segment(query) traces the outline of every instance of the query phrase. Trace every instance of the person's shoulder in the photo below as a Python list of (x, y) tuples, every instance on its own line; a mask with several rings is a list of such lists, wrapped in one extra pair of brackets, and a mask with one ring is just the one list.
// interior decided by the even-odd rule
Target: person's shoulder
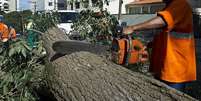
[(7, 28), (9, 27), (5, 24), (1, 22), (0, 21), (0, 26), (6, 28)]
[(3, 24), (4, 28), (8, 28), (9, 27), (5, 24)]

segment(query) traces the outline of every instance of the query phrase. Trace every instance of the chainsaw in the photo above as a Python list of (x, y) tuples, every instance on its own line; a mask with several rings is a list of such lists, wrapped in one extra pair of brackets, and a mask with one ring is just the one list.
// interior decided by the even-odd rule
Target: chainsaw
[(122, 33), (123, 29), (123, 27), (121, 26), (117, 26), (115, 34), (113, 36), (111, 51), (111, 57), (112, 61), (120, 65), (124, 65), (129, 66), (127, 65), (138, 63), (143, 61), (140, 61), (141, 58), (147, 58), (148, 60), (148, 54), (141, 54), (144, 53), (145, 49), (143, 48), (145, 48), (144, 44), (140, 40), (136, 38), (136, 34), (134, 34), (126, 35)]

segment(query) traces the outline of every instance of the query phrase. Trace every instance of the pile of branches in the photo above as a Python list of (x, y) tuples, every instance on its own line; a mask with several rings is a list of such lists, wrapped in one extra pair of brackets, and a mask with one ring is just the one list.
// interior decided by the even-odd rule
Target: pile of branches
[[(23, 11), (21, 12), (13, 12), (6, 14), (5, 15), (5, 23), (10, 25), (15, 25), (14, 28), (16, 29), (17, 33), (23, 33), (22, 35), (15, 40), (10, 40), (6, 43), (0, 42), (1, 47), (0, 48), (0, 100), (11, 101), (36, 101), (40, 99), (40, 95), (39, 95), (38, 91), (42, 89), (46, 84), (45, 77), (46, 79), (45, 66), (45, 62), (44, 64), (46, 54), (43, 46), (43, 42), (40, 35), (38, 35), (39, 40), (33, 48), (30, 47), (27, 40), (27, 34), (28, 34), (24, 27), (28, 22), (29, 19), (33, 19), (34, 26), (33, 30), (40, 32), (45, 32), (50, 28), (55, 26), (57, 22), (58, 21), (55, 13), (51, 12), (50, 13), (38, 12), (34, 14), (30, 11)], [(40, 33), (34, 32), (38, 34)]]
[(35, 25), (34, 29), (42, 32), (48, 31), (46, 30), (52, 27), (55, 27), (58, 22), (58, 13), (56, 12), (51, 11), (49, 12), (39, 12), (33, 13), (29, 10), (24, 10), (26, 11), (19, 11), (21, 12), (16, 11), (8, 13), (3, 14), (5, 19), (4, 20), (5, 23), (10, 26), (10, 25), (14, 27), (18, 33), (24, 33), (26, 24), (30, 21), (28, 20), (31, 19), (34, 21)]
[(44, 49), (41, 42), (38, 43), (36, 48), (32, 49), (28, 47), (27, 41), (22, 38), (15, 41), (10, 41), (6, 43), (0, 43), (2, 46), (0, 54), (0, 100), (13, 101), (33, 101), (37, 100), (37, 95), (34, 89), (35, 89), (39, 88), (41, 84), (45, 83), (44, 81), (43, 83), (44, 77), (45, 77), (43, 73), (44, 71), (43, 56), (45, 56), (40, 54), (44, 51)]
[(92, 10), (88, 9), (80, 12), (79, 17), (72, 25), (73, 31), (78, 31), (76, 32), (80, 33), (81, 37), (87, 40), (88, 41), (97, 43), (100, 42), (103, 44), (104, 44), (104, 42), (112, 41), (110, 39), (110, 35), (111, 37), (114, 32), (115, 34), (115, 30), (118, 23), (117, 19), (112, 15), (110, 14), (106, 11), (95, 12)]
[(35, 24), (34, 29), (42, 32), (46, 32), (49, 28), (56, 27), (56, 25), (59, 21), (59, 16), (58, 18), (59, 14), (56, 12), (35, 12), (37, 13), (33, 14), (31, 18), (33, 19), (34, 23)]

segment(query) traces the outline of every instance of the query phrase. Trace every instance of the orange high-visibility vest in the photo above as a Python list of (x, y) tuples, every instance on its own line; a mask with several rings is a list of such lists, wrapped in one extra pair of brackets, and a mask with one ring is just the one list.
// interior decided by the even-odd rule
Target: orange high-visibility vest
[(192, 81), (196, 80), (196, 66), (195, 49), (193, 31), (192, 10), (190, 6), (187, 2), (186, 0), (172, 0), (163, 11), (158, 12), (158, 16), (161, 16), (166, 23), (168, 25), (163, 29), (162, 33), (159, 34), (154, 37), (153, 44), (153, 49), (151, 58), (151, 64), (150, 66), (151, 70), (155, 75), (157, 77), (163, 80), (168, 82), (179, 83)]
[(7, 25), (3, 24), (5, 23), (0, 23), (0, 28), (1, 40), (2, 40), (6, 38), (8, 39), (9, 37), (9, 33)]

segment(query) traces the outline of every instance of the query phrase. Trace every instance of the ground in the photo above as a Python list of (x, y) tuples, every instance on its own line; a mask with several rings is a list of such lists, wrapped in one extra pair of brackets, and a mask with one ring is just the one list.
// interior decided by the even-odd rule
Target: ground
[(196, 81), (191, 84), (190, 83), (188, 88), (187, 86), (188, 92), (187, 93), (192, 96), (200, 100), (201, 101), (201, 37), (200, 39), (196, 39), (196, 51), (197, 65), (197, 81)]

